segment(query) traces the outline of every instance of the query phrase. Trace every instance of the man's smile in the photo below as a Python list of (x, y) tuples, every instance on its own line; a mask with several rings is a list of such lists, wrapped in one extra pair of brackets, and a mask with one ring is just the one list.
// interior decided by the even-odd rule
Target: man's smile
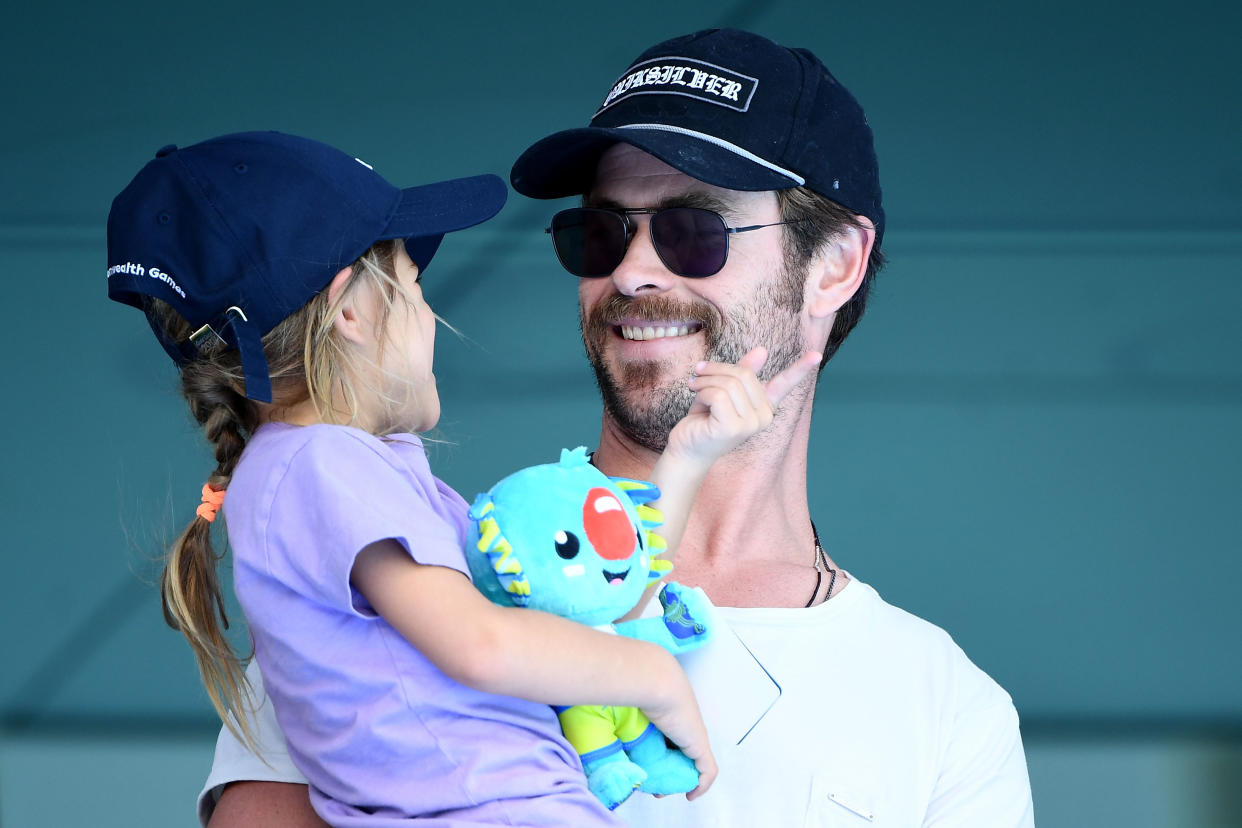
[(629, 324), (622, 324), (614, 328), (625, 340), (642, 341), (655, 339), (688, 336), (699, 332), (703, 326), (697, 322), (661, 322), (663, 323)]

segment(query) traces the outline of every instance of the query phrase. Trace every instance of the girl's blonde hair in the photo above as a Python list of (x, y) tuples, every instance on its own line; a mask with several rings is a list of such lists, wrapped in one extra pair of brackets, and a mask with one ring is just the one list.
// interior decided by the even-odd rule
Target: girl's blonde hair
[[(331, 302), (326, 288), (264, 336), (262, 341), (272, 383), (272, 417), (279, 420), (282, 409), (310, 400), (321, 422), (361, 426), (362, 400), (375, 398), (374, 373), (364, 370), (354, 349), (346, 348), (335, 332), (332, 321), (351, 292), (369, 284), (382, 299), (378, 335), (382, 347), (387, 338), (387, 324), (398, 297), (407, 298), (396, 277), (394, 258), (397, 242), (377, 242), (356, 261), (345, 289)], [(182, 632), (194, 652), (206, 691), (226, 727), (254, 749), (254, 736), (244, 715), (250, 694), (244, 675), (245, 657), (235, 652), (225, 633), (229, 626), (216, 569), (225, 552), (213, 549), (210, 521), (197, 516), (170, 547), (160, 584), (165, 622)], [(218, 340), (202, 345), (199, 358), (181, 367), (182, 391), (192, 413), (213, 446), (217, 465), (206, 483), (218, 492), (227, 488), (246, 443), (263, 419), (259, 405), (245, 397), (243, 372), (239, 353)], [(163, 303), (155, 302), (151, 313), (176, 343), (186, 340), (192, 332), (188, 323)], [(400, 426), (389, 416), (375, 431), (390, 431)], [(391, 394), (382, 396), (391, 408)], [(235, 722), (227, 715), (235, 710)]]

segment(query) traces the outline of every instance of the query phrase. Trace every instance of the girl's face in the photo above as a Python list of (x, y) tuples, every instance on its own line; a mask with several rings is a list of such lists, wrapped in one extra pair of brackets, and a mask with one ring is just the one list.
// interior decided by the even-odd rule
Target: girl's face
[[(398, 240), (395, 244), (393, 263), (398, 289), (393, 297), (386, 323), (382, 323), (384, 296), (367, 296), (371, 323), (373, 352), (368, 355), (378, 370), (377, 387), (388, 400), (378, 401), (385, 410), (379, 418), (402, 431), (419, 432), (431, 429), (440, 417), (440, 405), (433, 368), (436, 317), (423, 297), (418, 269), (408, 256), (403, 243)], [(368, 284), (367, 289), (374, 293), (375, 289)]]

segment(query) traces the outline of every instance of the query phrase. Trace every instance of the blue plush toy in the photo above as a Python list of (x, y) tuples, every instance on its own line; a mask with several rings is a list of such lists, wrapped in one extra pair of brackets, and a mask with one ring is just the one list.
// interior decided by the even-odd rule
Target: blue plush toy
[[(604, 626), (633, 609), (648, 583), (671, 571), (672, 564), (657, 557), (664, 548), (664, 539), (649, 530), (660, 523), (660, 513), (646, 504), (659, 498), (659, 491), (650, 483), (606, 476), (589, 463), (585, 448), (562, 451), (559, 463), (522, 468), (477, 497), (470, 510), (471, 530), (466, 556), (476, 585), (495, 604), (535, 608), (623, 635), (658, 643), (676, 654), (706, 642), (706, 600), (701, 591), (669, 583), (658, 593), (665, 615)], [(566, 738), (580, 754), (591, 791), (611, 810), (638, 789), (655, 794), (685, 793), (697, 787), (698, 774), (691, 759), (667, 744), (663, 736), (636, 708), (577, 706), (557, 709)]]

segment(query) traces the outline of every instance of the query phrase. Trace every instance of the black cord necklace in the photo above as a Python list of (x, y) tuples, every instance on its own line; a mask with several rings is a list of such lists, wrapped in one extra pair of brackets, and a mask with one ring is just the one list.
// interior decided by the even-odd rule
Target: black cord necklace
[(814, 604), (821, 585), (823, 572), (828, 570), (831, 574), (827, 592), (824, 600), (825, 602), (831, 598), (839, 570), (828, 566), (826, 554), (822, 548), (816, 528), (812, 520), (811, 525), (814, 538), (814, 556), (813, 565), (817, 578), (813, 593), (804, 608), (809, 608)]
[[(838, 570), (829, 566), (826, 554), (822, 548), (817, 530), (812, 520), (811, 524), (814, 540), (814, 554), (813, 567), (816, 573), (816, 582), (811, 596), (804, 608), (809, 608), (814, 604), (821, 585), (823, 572), (826, 571), (830, 573), (830, 578), (827, 593), (823, 601), (828, 601), (832, 596), (838, 574)], [(593, 466), (595, 465), (594, 452), (590, 452), (589, 463)]]

